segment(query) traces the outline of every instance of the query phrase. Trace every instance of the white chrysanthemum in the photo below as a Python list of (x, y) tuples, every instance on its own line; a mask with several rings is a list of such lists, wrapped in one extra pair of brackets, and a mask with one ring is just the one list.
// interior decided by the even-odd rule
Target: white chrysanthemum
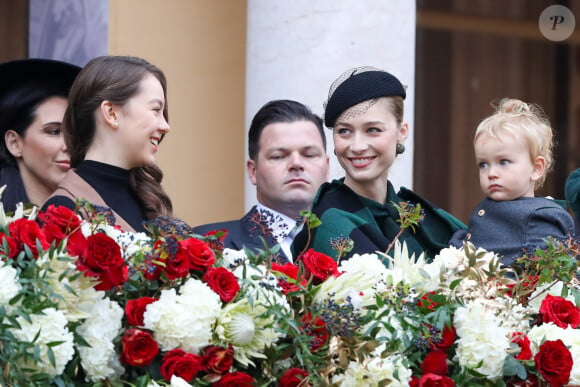
[[(44, 253), (36, 260), (36, 264), (40, 267), (41, 274), (46, 276), (47, 281), (53, 291), (58, 297), (52, 301), (59, 301), (59, 308), (65, 315), (70, 323), (89, 316), (83, 310), (85, 304), (91, 305), (104, 297), (104, 292), (100, 291), (96, 291), (94, 287), (98, 282), (95, 277), (85, 276), (79, 272), (72, 258), (67, 255), (61, 257), (57, 256), (51, 258), (48, 253)], [(67, 275), (63, 276), (61, 275), (68, 271)]]
[(95, 382), (105, 379), (117, 379), (124, 371), (119, 361), (113, 342), (115, 338), (119, 335), (122, 327), (123, 309), (116, 303), (106, 297), (91, 304), (82, 304), (81, 309), (91, 317), (85, 320), (77, 329), (77, 333), (83, 337), (91, 347), (78, 346), (79, 353), (81, 358), (81, 364), (87, 375), (87, 380)]
[(9, 305), (9, 301), (19, 293), (22, 288), (18, 280), (17, 270), (11, 266), (7, 264), (0, 262), (0, 284), (3, 284), (0, 288), (0, 305), (4, 306), (7, 312), (11, 313), (15, 310), (18, 305)]
[(352, 258), (341, 263), (339, 270), (342, 274), (336, 277), (332, 276), (328, 278), (321, 284), (315, 296), (314, 302), (319, 304), (331, 299), (340, 304), (344, 303), (348, 301), (353, 306), (356, 311), (360, 311), (364, 307), (375, 303), (375, 296), (385, 291), (386, 287), (385, 281), (387, 270), (376, 254), (355, 254)]
[(458, 336), (456, 354), (460, 365), (465, 368), (475, 368), (481, 361), (482, 363), (477, 371), (487, 376), (489, 379), (494, 380), (502, 376), (504, 360), (507, 356), (507, 350), (509, 347), (508, 331), (505, 327), (501, 327), (493, 312), (480, 303), (473, 303), (469, 308), (461, 307), (456, 310), (454, 317), (454, 323)]
[(527, 335), (530, 341), (530, 347), (533, 355), (537, 354), (542, 343), (546, 341), (550, 341), (561, 340), (568, 348), (572, 356), (573, 362), (573, 366), (570, 375), (570, 379), (567, 384), (576, 385), (580, 384), (580, 330), (568, 327), (566, 328), (562, 328), (550, 322), (535, 326), (529, 331)]
[(369, 280), (376, 281), (383, 279), (387, 273), (387, 270), (384, 264), (382, 263), (377, 254), (354, 254), (349, 260), (342, 261), (339, 267), (339, 272), (353, 273), (358, 272), (362, 272), (368, 274)]
[(393, 257), (382, 255), (389, 260), (389, 269), (387, 273), (391, 284), (397, 284), (402, 282), (414, 286), (423, 283), (426, 279), (424, 274), (424, 268), (426, 264), (425, 257), (423, 253), (418, 257), (416, 258), (414, 253), (410, 255), (407, 248), (406, 243), (401, 244), (397, 239), (393, 249)]
[(234, 357), (242, 364), (246, 366), (255, 364), (248, 358), (266, 358), (262, 352), (265, 348), (272, 345), (278, 340), (279, 336), (274, 327), (274, 319), (267, 313), (268, 308), (260, 302), (251, 303), (245, 298), (235, 303), (231, 303), (226, 305), (218, 319), (215, 331), (217, 338), (217, 344), (226, 346), (232, 343), (234, 350)]
[[(15, 338), (23, 342), (34, 343), (38, 346), (39, 354), (39, 358), (34, 361), (30, 360), (22, 361), (22, 366), (46, 373), (52, 377), (62, 374), (66, 365), (72, 358), (74, 354), (73, 335), (68, 329), (67, 324), (68, 322), (63, 313), (53, 308), (48, 308), (43, 310), (44, 315), (30, 315), (31, 323), (20, 316), (16, 318), (21, 327), (20, 329), (11, 329)], [(48, 343), (61, 342), (60, 344), (51, 347), (54, 357), (54, 366), (51, 362), (48, 353)]]
[(154, 336), (163, 351), (180, 348), (187, 352), (198, 354), (201, 349), (210, 343), (212, 328), (221, 311), (221, 304), (220, 297), (204, 283), (196, 279), (191, 278), (178, 290), (181, 294), (177, 295), (175, 289), (163, 290), (158, 301), (148, 305), (144, 314), (144, 323), (146, 328), (153, 331)]
[(344, 374), (336, 375), (332, 378), (332, 383), (341, 385), (343, 387), (354, 387), (363, 386), (376, 387), (384, 385), (386, 381), (390, 381), (389, 386), (397, 387), (398, 386), (404, 387), (408, 386), (411, 379), (412, 374), (411, 370), (404, 365), (401, 355), (395, 355), (385, 358), (379, 358), (377, 357), (368, 359), (362, 364), (351, 360)]
[(232, 269), (249, 260), (244, 250), (236, 250), (228, 248), (225, 248), (222, 253), (222, 257), (223, 263), (221, 265), (229, 269)]
[[(455, 280), (456, 278), (455, 274), (463, 271), (469, 266), (469, 259), (463, 248), (456, 248), (451, 246), (440, 251), (438, 255), (436, 255), (430, 264), (425, 265), (424, 269), (433, 279), (442, 275), (447, 279), (446, 283), (448, 284)], [(483, 275), (483, 270), (489, 271), (490, 264), (494, 261), (496, 261), (500, 258), (493, 252), (490, 252), (478, 247), (477, 251), (472, 244), (468, 243), (468, 247), (473, 250), (480, 256), (477, 261), (477, 265)]]
[(386, 285), (384, 280), (376, 282), (369, 279), (372, 275), (363, 271), (355, 271), (351, 272), (346, 272), (337, 277), (330, 277), (321, 284), (315, 295), (314, 302), (320, 304), (330, 299), (340, 304), (347, 302), (353, 305), (355, 311), (359, 312), (366, 306), (375, 304), (375, 295), (385, 291)]
[[(538, 313), (544, 299), (549, 295), (561, 297), (563, 287), (565, 286), (563, 282), (559, 281), (554, 284), (550, 283), (545, 283), (537, 287), (534, 291), (530, 296), (530, 300), (529, 305), (535, 309)], [(571, 292), (568, 292), (566, 299), (576, 305), (575, 298)]]
[(468, 263), (467, 258), (462, 248), (460, 249), (451, 246), (441, 250), (433, 259), (431, 263), (426, 265), (425, 270), (431, 275), (438, 275), (442, 272), (455, 272), (464, 270)]

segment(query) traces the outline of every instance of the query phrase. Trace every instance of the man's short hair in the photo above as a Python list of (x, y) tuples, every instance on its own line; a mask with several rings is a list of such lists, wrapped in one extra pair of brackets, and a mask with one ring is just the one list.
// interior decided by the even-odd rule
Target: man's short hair
[(291, 100), (275, 100), (267, 103), (257, 112), (253, 119), (249, 129), (248, 151), (250, 159), (256, 160), (259, 150), (259, 141), (264, 128), (270, 124), (283, 122), (290, 123), (300, 121), (309, 121), (315, 124), (321, 136), (324, 149), (326, 150), (326, 138), (321, 117), (313, 113), (310, 108), (298, 102)]

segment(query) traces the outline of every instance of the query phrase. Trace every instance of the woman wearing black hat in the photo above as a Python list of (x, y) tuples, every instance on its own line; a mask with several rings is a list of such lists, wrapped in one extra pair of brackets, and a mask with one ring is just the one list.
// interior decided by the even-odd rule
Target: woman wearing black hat
[(69, 97), (69, 106), (64, 117), (65, 140), (70, 157), (71, 169), (59, 184), (58, 188), (44, 205), (43, 210), (50, 205), (62, 205), (76, 210), (77, 199), (86, 199), (94, 205), (109, 208), (114, 216), (114, 223), (126, 231), (144, 231), (143, 221), (162, 215), (171, 215), (172, 206), (169, 198), (161, 186), (162, 173), (156, 164), (155, 157), (160, 142), (170, 128), (167, 121), (166, 78), (161, 70), (141, 58), (121, 56), (105, 56), (95, 58), (88, 63), (79, 74), (72, 87)]
[(312, 212), (318, 216), (322, 222), (320, 226), (309, 231), (305, 229), (295, 238), (293, 249), (297, 254), (309, 248), (337, 258), (337, 245), (352, 243), (354, 248), (344, 256), (386, 250), (400, 230), (399, 213), (392, 203), (407, 202), (420, 205), (424, 211), (424, 219), (415, 230), (407, 229), (399, 238), (401, 242), (406, 242), (409, 252), (417, 256), (423, 252), (431, 258), (446, 246), (450, 237), (457, 229), (465, 227), (462, 223), (444, 211), (437, 208), (413, 192), (402, 187), (398, 194), (388, 180), (389, 170), (397, 155), (405, 151), (404, 143), (408, 135), (408, 124), (403, 120), (405, 89), (398, 79), (389, 73), (372, 67), (362, 67), (347, 70), (331, 85), (328, 99), (325, 105), (325, 125), (333, 130), (335, 153), (345, 172), (345, 177), (322, 185), (313, 203)]
[(80, 70), (77, 66), (64, 62), (42, 59), (25, 59), (0, 64), (0, 151), (0, 187), (7, 186), (1, 196), (4, 211), (13, 212), (18, 202), (40, 204), (56, 189), (58, 183), (65, 175), (69, 168), (69, 160), (62, 133), (62, 121), (67, 104), (67, 94), (74, 79)]

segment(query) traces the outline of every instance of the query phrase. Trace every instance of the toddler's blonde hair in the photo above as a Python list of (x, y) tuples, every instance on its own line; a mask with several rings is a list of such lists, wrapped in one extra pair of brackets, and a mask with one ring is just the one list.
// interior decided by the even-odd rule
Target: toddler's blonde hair
[(546, 160), (544, 173), (536, 183), (535, 188), (540, 188), (543, 184), (549, 172), (553, 166), (553, 132), (548, 118), (545, 114), (540, 106), (535, 104), (529, 104), (517, 99), (503, 98), (495, 108), (495, 112), (490, 116), (484, 119), (478, 126), (475, 132), (474, 139), (474, 143), (484, 134), (493, 139), (499, 139), (501, 133), (509, 133), (515, 136), (524, 136), (528, 146), (530, 156), (530, 160), (534, 163), (538, 156), (542, 156)]

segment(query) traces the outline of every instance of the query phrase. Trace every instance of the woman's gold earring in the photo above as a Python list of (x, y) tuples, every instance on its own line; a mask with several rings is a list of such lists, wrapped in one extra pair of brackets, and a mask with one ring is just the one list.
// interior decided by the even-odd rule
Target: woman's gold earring
[(404, 153), (405, 149), (405, 147), (403, 143), (397, 143), (396, 146), (396, 154), (398, 155)]

